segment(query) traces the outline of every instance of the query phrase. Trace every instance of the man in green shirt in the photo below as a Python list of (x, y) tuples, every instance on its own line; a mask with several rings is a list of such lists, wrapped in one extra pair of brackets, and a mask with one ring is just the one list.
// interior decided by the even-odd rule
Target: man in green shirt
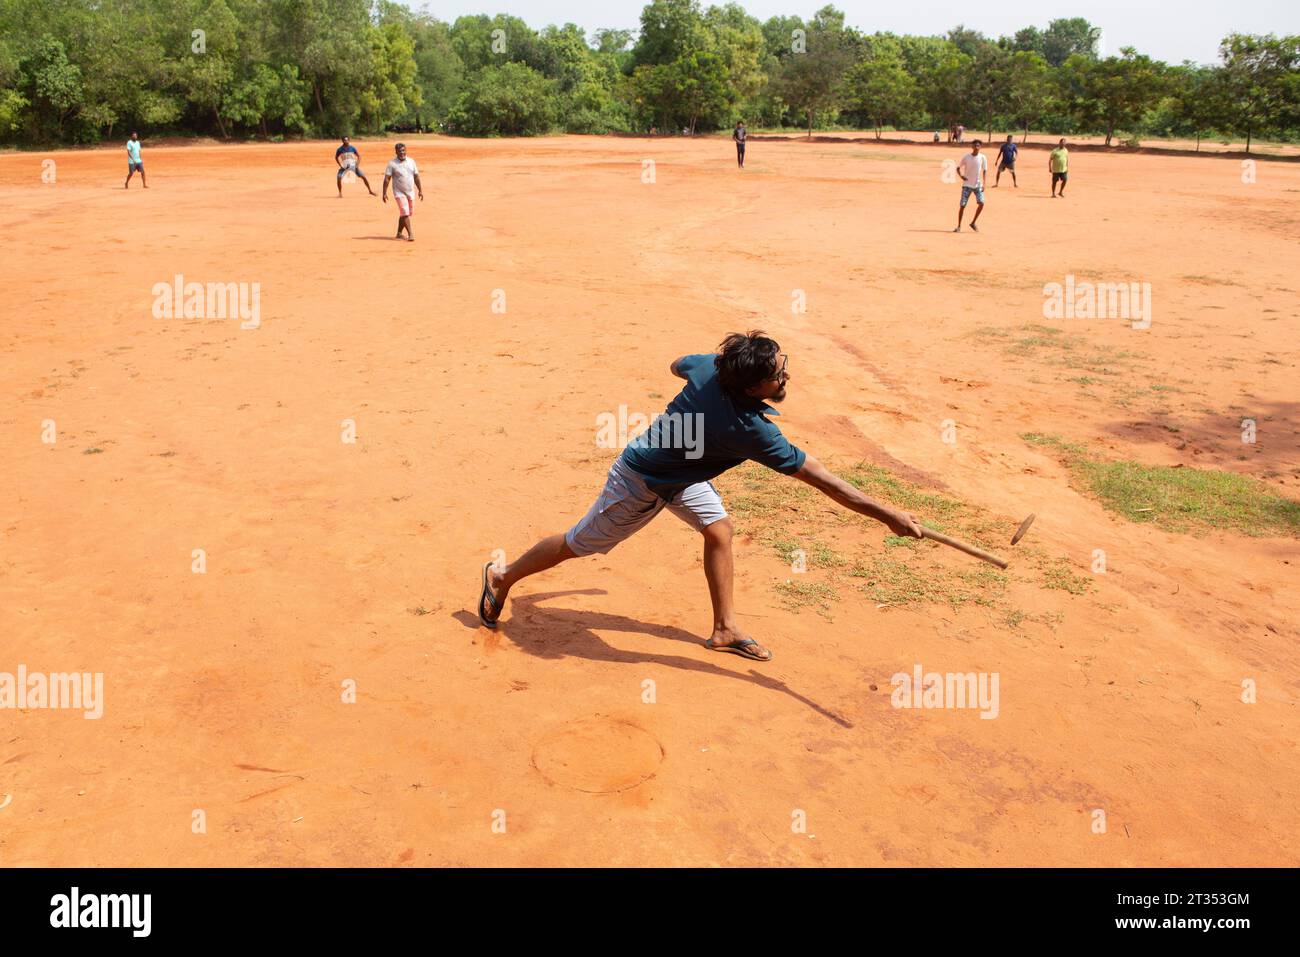
[(1057, 148), (1052, 151), (1049, 156), (1049, 169), (1052, 179), (1052, 198), (1057, 198), (1057, 184), (1060, 184), (1060, 197), (1064, 198), (1064, 191), (1068, 178), (1068, 152), (1065, 138), (1061, 138)]

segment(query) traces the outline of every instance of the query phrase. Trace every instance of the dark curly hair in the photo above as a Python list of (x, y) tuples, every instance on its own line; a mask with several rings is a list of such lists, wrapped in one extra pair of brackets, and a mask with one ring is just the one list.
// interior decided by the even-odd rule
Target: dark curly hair
[(754, 330), (747, 333), (730, 333), (720, 345), (715, 360), (720, 385), (733, 396), (744, 398), (748, 389), (753, 387), (772, 377), (776, 370), (777, 360), (780, 350), (779, 344), (760, 331)]

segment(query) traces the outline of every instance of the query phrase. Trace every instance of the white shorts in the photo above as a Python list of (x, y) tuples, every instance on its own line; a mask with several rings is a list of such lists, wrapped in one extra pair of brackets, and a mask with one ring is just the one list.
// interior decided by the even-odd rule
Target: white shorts
[(641, 475), (623, 463), (620, 457), (611, 466), (602, 492), (586, 514), (565, 536), (566, 545), (578, 556), (608, 552), (647, 524), (665, 507), (697, 531), (728, 516), (719, 494), (711, 482), (697, 482), (680, 491), (668, 502), (651, 490)]
[(400, 216), (409, 216), (413, 214), (415, 203), (415, 195), (402, 193), (395, 190), (393, 194)]

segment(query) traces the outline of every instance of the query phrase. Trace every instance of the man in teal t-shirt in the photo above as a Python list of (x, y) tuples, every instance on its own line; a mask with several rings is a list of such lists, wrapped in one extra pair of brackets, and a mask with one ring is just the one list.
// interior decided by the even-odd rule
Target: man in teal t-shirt
[(124, 184), (124, 188), (129, 188), (129, 183), (136, 170), (140, 173), (143, 187), (148, 189), (143, 163), (141, 157), (141, 145), (138, 132), (132, 132), (131, 136), (126, 145), (128, 156), (128, 175)]
[(492, 561), (483, 567), (478, 613), (485, 627), (495, 628), (510, 589), (522, 579), (573, 558), (607, 552), (645, 526), (665, 507), (701, 534), (704, 540), (704, 567), (713, 609), (712, 633), (705, 647), (761, 661), (769, 661), (773, 654), (740, 629), (733, 602), (732, 525), (712, 479), (749, 459), (809, 484), (844, 507), (882, 522), (897, 536), (923, 536), (913, 516), (869, 498), (790, 443), (770, 418), (778, 414), (767, 402), (782, 402), (790, 376), (787, 357), (776, 342), (759, 332), (729, 334), (716, 354), (686, 355), (674, 361), (669, 370), (686, 384), (644, 433), (631, 440), (609, 471), (604, 488), (586, 515), (567, 532), (547, 536), (504, 569)]

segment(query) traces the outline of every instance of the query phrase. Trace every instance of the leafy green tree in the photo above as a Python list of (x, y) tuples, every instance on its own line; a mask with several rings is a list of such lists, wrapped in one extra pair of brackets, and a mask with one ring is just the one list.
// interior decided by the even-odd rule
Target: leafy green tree
[(21, 127), (24, 111), (29, 104), (28, 100), (19, 92), (17, 88), (24, 86), (24, 78), (19, 66), (18, 57), (4, 37), (0, 35), (0, 135), (10, 134)]
[(1040, 52), (1050, 66), (1059, 67), (1071, 57), (1076, 55), (1091, 59), (1097, 59), (1097, 46), (1101, 33), (1100, 28), (1094, 27), (1085, 18), (1075, 18), (1053, 19), (1041, 36), (1041, 46), (1029, 48), (1034, 52)]
[(30, 94), (26, 98), (34, 110), (33, 118), (39, 126), (48, 129), (52, 122), (56, 136), (61, 137), (65, 121), (76, 113), (83, 100), (82, 74), (80, 68), (69, 61), (63, 43), (46, 33), (36, 42), (31, 55), (21, 72), (29, 78)]
[(706, 17), (695, 0), (655, 0), (642, 10), (640, 37), (632, 52), (632, 74), (629, 86), (638, 123), (693, 132), (702, 127), (716, 127), (728, 122), (736, 102), (745, 95), (752, 96), (764, 82), (760, 69), (763, 40), (758, 24), (736, 5), (710, 9)]
[(266, 120), (276, 121), (284, 131), (304, 131), (307, 127), (304, 105), (307, 101), (308, 84), (300, 77), (297, 66), (285, 63), (277, 70), (275, 83), (270, 85), (266, 98), (262, 126), (264, 133), (269, 133), (266, 126)]
[(537, 34), (521, 18), (500, 14), (490, 18), (484, 15), (459, 17), (451, 26), (452, 43), (467, 72), (471, 74), (486, 67), (511, 62), (523, 63), (539, 71), (543, 68), (543, 56)]
[(1017, 123), (1025, 130), (1022, 142), (1026, 141), (1031, 124), (1044, 114), (1051, 96), (1050, 70), (1045, 60), (1037, 53), (1030, 51), (1016, 51), (1002, 61), (997, 77), (998, 104), (1001, 112), (1008, 121)]
[(1131, 47), (1123, 49), (1121, 57), (1109, 57), (1103, 60), (1090, 60), (1080, 53), (1070, 57), (1063, 66), (1061, 92), (1072, 115), (1084, 128), (1099, 128), (1105, 133), (1105, 144), (1109, 146), (1117, 129), (1133, 129), (1140, 120), (1147, 105), (1156, 102), (1166, 87), (1164, 65), (1137, 53)]
[[(760, 23), (735, 3), (729, 3), (721, 7), (710, 7), (706, 12), (704, 21), (711, 34), (712, 44), (724, 63), (726, 76), (724, 96), (725, 108), (735, 111), (738, 104), (752, 102), (767, 84), (767, 75), (764, 68), (767, 58), (765, 40)], [(733, 116), (719, 117), (728, 126)]]
[(1033, 52), (1042, 54), (1044, 48), (1042, 31), (1033, 25), (1017, 31), (1013, 38), (1012, 49), (1017, 52)]
[(598, 52), (603, 53), (616, 54), (625, 52), (633, 41), (634, 35), (633, 31), (625, 29), (603, 28), (595, 31), (593, 37)]
[(936, 51), (934, 60), (921, 85), (923, 101), (933, 120), (937, 121), (950, 135), (952, 127), (960, 121), (969, 102), (968, 88), (972, 74), (970, 68), (972, 58), (961, 52), (957, 46), (949, 41), (944, 41), (943, 46)]
[(993, 127), (1006, 102), (1005, 76), (1008, 72), (1012, 54), (998, 46), (987, 44), (979, 49), (967, 62), (966, 73), (961, 82), (965, 113), (980, 121), (981, 126), (988, 129), (988, 136), (991, 141)]
[(710, 50), (701, 49), (684, 53), (670, 63), (643, 65), (635, 68), (631, 81), (632, 95), (641, 125), (651, 125), (668, 130), (682, 129), (693, 134), (703, 122), (715, 126), (725, 122), (729, 107), (726, 64), (719, 54)]
[(1227, 108), (1216, 69), (1186, 61), (1168, 71), (1166, 95), (1144, 121), (1145, 126), (1161, 134), (1191, 135), (1195, 137), (1198, 152), (1202, 135), (1225, 122)]
[(1222, 100), (1227, 109), (1224, 126), (1246, 137), (1246, 152), (1250, 151), (1252, 136), (1261, 130), (1273, 127), (1282, 122), (1288, 111), (1288, 101), (1294, 103), (1294, 71), (1300, 68), (1300, 45), (1295, 37), (1255, 36), (1232, 33), (1220, 45), (1222, 67), (1218, 75)]
[(845, 94), (845, 76), (855, 60), (856, 46), (855, 38), (843, 29), (843, 15), (828, 6), (817, 13), (807, 32), (807, 49), (805, 53), (795, 54), (783, 60), (774, 81), (775, 92), (807, 118), (807, 137), (811, 138), (816, 115), (820, 112), (830, 112), (838, 109)]
[(539, 72), (520, 62), (507, 62), (499, 66), (487, 66), (473, 75), (453, 110), (449, 121), (454, 131), (476, 135), (505, 135), (528, 136), (547, 133), (554, 121), (556, 105), (550, 82)]
[[(589, 39), (572, 23), (537, 31), (513, 15), (463, 16), (450, 25), (397, 0), (0, 0), (0, 141), (85, 142), (118, 135), (121, 128), (211, 130), (220, 136), (303, 132), (316, 134), (450, 123), (463, 132), (566, 131), (600, 133), (650, 125), (698, 130), (730, 125), (737, 117), (767, 125), (803, 124), (810, 135), (819, 122), (840, 118), (873, 126), (879, 138), (885, 124), (1016, 124), (1104, 132), (1109, 143), (1117, 130), (1196, 136), (1211, 130), (1244, 136), (1249, 150), (1259, 135), (1300, 135), (1300, 38), (1231, 34), (1221, 44), (1221, 65), (1167, 67), (1127, 49), (1123, 56), (1097, 59), (1099, 30), (1083, 18), (1059, 18), (994, 40), (962, 25), (945, 36), (859, 35), (835, 6), (824, 6), (809, 18), (776, 15), (761, 23), (733, 0), (648, 0), (641, 12), (640, 30), (602, 29)], [(202, 50), (191, 48), (194, 29), (206, 31)]]
[(421, 104), (421, 91), (416, 79), (415, 42), (400, 23), (390, 21), (368, 31), (370, 46), (369, 66), (360, 97), (360, 115), (365, 128), (378, 131), (382, 130)]
[(552, 80), (557, 99), (557, 112), (565, 131), (576, 133), (604, 133), (628, 129), (627, 111), (616, 97), (617, 71), (609, 70), (609, 63), (617, 54), (607, 53), (604, 60), (586, 44), (584, 32), (574, 24), (566, 24), (563, 28), (549, 27), (542, 31), (539, 40), (545, 75)]
[(693, 135), (705, 117), (714, 127), (721, 122), (730, 105), (727, 64), (720, 53), (710, 50), (698, 50), (680, 56), (670, 67), (676, 96), (682, 105), (688, 131)]
[(796, 53), (796, 41), (799, 35), (795, 31), (803, 31), (806, 40), (806, 27), (803, 20), (797, 16), (773, 16), (762, 24), (762, 31), (768, 56), (780, 61)]
[(871, 39), (867, 55), (850, 70), (847, 81), (847, 98), (860, 106), (862, 110), (874, 123), (877, 139), (881, 138), (882, 127), (887, 123), (897, 123), (905, 114), (914, 109), (918, 98), (917, 83), (905, 66), (901, 44), (893, 37), (879, 36)]
[(368, 0), (268, 0), (275, 25), (276, 43), (285, 61), (297, 65), (301, 76), (308, 84), (316, 125), (320, 131), (351, 128), (360, 110), (358, 98), (367, 74), (371, 55), (368, 30), (370, 25)]
[(187, 101), (202, 112), (210, 112), (223, 139), (228, 135), (222, 112), (227, 99), (233, 91), (236, 80), (236, 68), (239, 61), (239, 23), (224, 0), (212, 0), (197, 20), (205, 35), (205, 50), (200, 53), (191, 52), (178, 62), (179, 79)]
[(638, 40), (633, 50), (633, 66), (674, 63), (684, 56), (692, 54), (706, 46), (706, 32), (698, 0), (653, 0), (643, 8), (640, 19), (641, 28)]
[(464, 85), (465, 68), (452, 43), (449, 25), (426, 14), (416, 14), (404, 5), (387, 0), (380, 6), (380, 24), (397, 21), (414, 41), (413, 59), (415, 67), (415, 81), (419, 89), (418, 101), (408, 99), (405, 113), (396, 121), (403, 125), (425, 128), (445, 122)]
[(981, 32), (967, 28), (963, 25), (958, 25), (950, 30), (947, 36), (948, 41), (954, 45), (960, 52), (969, 57), (974, 57), (991, 44), (988, 38)]
[(1279, 119), (1283, 129), (1293, 138), (1300, 130), (1300, 36), (1290, 36), (1283, 39), (1292, 66), (1280, 80), (1280, 114)]

